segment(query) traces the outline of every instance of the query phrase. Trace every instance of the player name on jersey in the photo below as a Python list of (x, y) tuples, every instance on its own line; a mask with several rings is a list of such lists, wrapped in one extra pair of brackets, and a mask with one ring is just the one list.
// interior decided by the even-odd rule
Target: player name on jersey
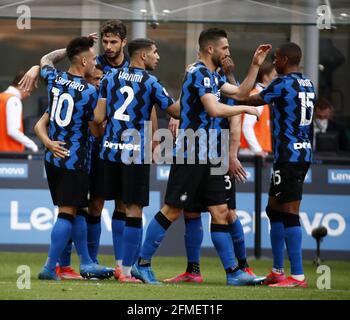
[(55, 79), (55, 82), (56, 84), (69, 87), (69, 88), (77, 90), (81, 92), (85, 89), (85, 84), (79, 83), (81, 82), (76, 82), (72, 80), (68, 79), (65, 79), (59, 76)]
[(142, 82), (143, 76), (142, 74), (126, 73), (128, 72), (121, 71), (118, 75), (118, 79), (122, 79), (127, 81), (138, 82)]

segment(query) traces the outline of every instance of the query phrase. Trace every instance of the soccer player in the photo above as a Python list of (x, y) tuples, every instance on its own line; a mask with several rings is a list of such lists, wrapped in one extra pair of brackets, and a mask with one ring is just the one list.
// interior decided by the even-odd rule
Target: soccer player
[[(150, 222), (138, 262), (133, 265), (133, 275), (146, 283), (153, 284), (159, 284), (151, 267), (151, 260), (164, 237), (166, 231), (174, 220), (178, 218), (184, 208), (208, 207), (212, 218), (211, 223), (211, 237), (226, 272), (228, 285), (255, 284), (261, 282), (261, 278), (257, 278), (241, 271), (235, 264), (233, 253), (232, 241), (229, 236), (227, 219), (228, 211), (226, 200), (225, 184), (223, 175), (211, 175), (212, 164), (200, 164), (203, 154), (195, 149), (195, 164), (187, 163), (187, 157), (193, 146), (187, 147), (182, 145), (185, 139), (179, 140), (180, 132), (176, 145), (175, 151), (183, 149), (184, 164), (171, 164), (165, 199), (165, 204)], [(262, 45), (256, 51), (247, 77), (239, 87), (221, 81), (215, 71), (220, 65), (221, 60), (230, 54), (226, 31), (220, 29), (212, 28), (201, 32), (199, 39), (200, 54), (201, 59), (192, 66), (186, 73), (183, 83), (180, 101), (181, 107), (181, 120), (180, 129), (202, 129), (201, 133), (207, 134), (211, 126), (211, 117), (230, 117), (246, 112), (257, 115), (256, 111), (249, 107), (245, 108), (241, 106), (233, 107), (220, 103), (220, 90), (232, 98), (247, 97), (255, 81), (259, 66), (264, 60), (271, 47), (270, 45)]]
[[(56, 264), (71, 237), (74, 241), (80, 261), (80, 272), (83, 277), (109, 278), (113, 273), (105, 267), (94, 264), (89, 255), (87, 245), (87, 232), (85, 218), (77, 214), (79, 208), (88, 206), (87, 197), (89, 181), (87, 166), (87, 153), (88, 121), (92, 125), (93, 108), (96, 104), (97, 98), (96, 88), (86, 82), (85, 77), (93, 74), (95, 67), (95, 54), (92, 48), (93, 44), (93, 39), (86, 37), (79, 37), (72, 40), (65, 49), (57, 50), (43, 57), (40, 62), (41, 74), (46, 83), (49, 97), (49, 114), (45, 113), (44, 116), (50, 117), (49, 133), (47, 133), (46, 126), (35, 126), (36, 133), (47, 148), (45, 155), (45, 168), (50, 191), (54, 205), (58, 205), (59, 212), (57, 220), (51, 232), (51, 243), (46, 263), (39, 275), (39, 279), (46, 280), (60, 280), (55, 271)], [(56, 70), (53, 64), (67, 56), (70, 61), (70, 66), (67, 72)]]
[[(212, 118), (212, 128), (217, 130), (217, 150), (219, 157), (221, 150), (221, 129), (228, 129), (230, 133), (229, 140), (229, 158), (230, 170), (224, 177), (227, 196), (227, 203), (229, 211), (228, 218), (228, 222), (229, 232), (232, 239), (233, 247), (235, 255), (238, 261), (238, 267), (243, 271), (251, 275), (255, 276), (254, 272), (249, 266), (247, 261), (244, 234), (242, 225), (236, 213), (236, 202), (235, 179), (241, 182), (246, 181), (246, 173), (237, 156), (240, 140), (240, 124), (241, 114), (230, 118)], [(187, 267), (185, 272), (172, 278), (166, 279), (163, 281), (171, 283), (185, 282), (202, 283), (203, 279), (200, 272), (200, 249), (203, 238), (203, 227), (200, 212), (205, 212), (208, 208), (185, 208), (184, 212), (185, 230), (185, 244), (187, 259)], [(218, 72), (223, 81), (236, 84), (233, 74), (234, 64), (230, 57), (225, 57), (221, 63), (221, 66)], [(221, 102), (233, 106), (235, 101), (221, 94), (220, 98)]]
[[(111, 71), (102, 82), (98, 103), (94, 113), (95, 117), (94, 122), (98, 125), (107, 120), (106, 127), (101, 146), (100, 157), (103, 161), (105, 170), (105, 200), (121, 199), (126, 205), (126, 220), (123, 232), (122, 267), (122, 272), (118, 277), (120, 282), (130, 282), (137, 283), (142, 282), (130, 275), (131, 267), (135, 260), (142, 234), (142, 208), (149, 204), (149, 165), (144, 160), (145, 136), (145, 121), (150, 121), (151, 111), (155, 103), (174, 117), (179, 117), (179, 107), (167, 93), (156, 77), (151, 75), (146, 71), (155, 69), (160, 58), (154, 41), (147, 39), (137, 39), (129, 42), (128, 49), (131, 60), (129, 67)], [(136, 137), (127, 136), (128, 132)]]
[[(287, 43), (276, 49), (274, 63), (278, 76), (270, 85), (259, 93), (244, 100), (244, 104), (257, 105), (269, 104), (272, 106), (273, 118), (274, 162), (268, 203), (266, 210), (271, 226), (270, 235), (273, 257), (273, 267), (271, 273), (267, 276), (266, 283), (273, 287), (294, 287), (307, 288), (307, 283), (303, 272), (302, 259), (302, 233), (299, 216), (299, 210), (302, 197), (303, 183), (312, 159), (311, 136), (311, 129), (313, 111), (315, 99), (315, 90), (312, 82), (299, 71), (299, 65), (302, 54), (300, 47), (294, 43)], [(286, 278), (284, 272), (284, 247), (285, 243), (291, 266), (291, 276)]]

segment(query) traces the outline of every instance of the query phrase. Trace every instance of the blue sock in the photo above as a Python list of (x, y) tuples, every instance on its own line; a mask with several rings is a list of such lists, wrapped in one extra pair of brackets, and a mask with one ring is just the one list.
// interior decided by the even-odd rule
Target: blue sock
[(140, 257), (141, 259), (150, 261), (155, 253), (164, 237), (166, 231), (171, 223), (162, 213), (160, 210), (151, 221), (147, 229), (146, 234), (145, 240), (141, 249)]
[(232, 268), (235, 268), (235, 264), (234, 257), (232, 240), (229, 234), (228, 225), (211, 224), (211, 238), (217, 252), (219, 256), (223, 266), (225, 270)]
[(273, 258), (273, 269), (284, 269), (284, 259), (285, 237), (285, 230), (282, 218), (282, 213), (271, 208), (267, 206), (266, 211), (270, 221), (270, 238), (272, 250)]
[(128, 267), (132, 266), (134, 262), (136, 253), (138, 249), (140, 240), (140, 236), (142, 231), (142, 218), (131, 217), (127, 217), (126, 219), (123, 236), (123, 252), (122, 265)]
[(140, 255), (142, 245), (143, 235), (143, 227), (141, 227), (141, 231), (139, 237), (138, 247), (136, 253), (134, 257), (134, 262), (132, 263), (136, 263), (138, 259), (138, 258)]
[(203, 239), (203, 230), (201, 217), (193, 219), (185, 219), (185, 244), (187, 257), (187, 261), (191, 263), (198, 263), (199, 265), (200, 259), (200, 249)]
[(67, 244), (59, 259), (59, 265), (62, 267), (70, 266), (71, 264), (71, 259), (72, 243), (72, 239), (70, 239)]
[[(232, 238), (232, 239), (234, 250), (235, 255), (239, 262), (242, 261), (246, 263), (246, 251), (244, 233), (242, 225), (238, 217), (234, 222), (228, 225), (229, 229), (229, 232)], [(247, 266), (243, 265), (239, 267), (245, 267)]]
[(86, 219), (87, 225), (87, 233), (88, 249), (91, 260), (92, 259), (94, 263), (98, 263), (98, 261), (97, 257), (99, 248), (101, 232), (101, 216), (97, 216), (87, 215)]
[(82, 214), (77, 214), (74, 220), (72, 231), (72, 237), (81, 265), (89, 264), (93, 263), (89, 255), (87, 241), (87, 225), (85, 216), (81, 215)]
[(283, 222), (285, 229), (285, 238), (287, 249), (288, 254), (291, 266), (291, 275), (304, 275), (302, 263), (302, 232), (298, 214), (283, 213), (285, 217)]
[(114, 209), (112, 220), (112, 230), (113, 246), (115, 258), (115, 260), (122, 260), (123, 254), (123, 234), (125, 225), (125, 221), (126, 217), (125, 213), (115, 210)]
[(48, 258), (45, 267), (49, 269), (51, 272), (55, 272), (56, 263), (61, 255), (69, 240), (71, 236), (72, 232), (72, 225), (74, 218), (72, 215), (66, 213), (60, 212), (58, 216), (57, 220), (52, 230), (51, 235), (51, 242), (48, 254)]

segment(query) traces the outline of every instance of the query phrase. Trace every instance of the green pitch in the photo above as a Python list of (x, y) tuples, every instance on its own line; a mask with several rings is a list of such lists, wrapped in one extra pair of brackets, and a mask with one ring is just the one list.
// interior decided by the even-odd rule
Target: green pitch
[[(350, 299), (350, 262), (327, 261), (323, 263), (331, 268), (331, 290), (317, 290), (317, 278), (322, 275), (317, 273), (311, 261), (304, 261), (305, 272), (309, 283), (309, 289), (275, 289), (264, 286), (248, 287), (229, 287), (225, 285), (225, 274), (217, 258), (202, 258), (202, 272), (205, 282), (199, 285), (189, 284), (153, 286), (140, 284), (121, 284), (113, 279), (101, 281), (37, 281), (37, 275), (45, 260), (47, 254), (37, 253), (6, 253), (0, 252), (0, 299), (69, 299), (113, 299), (118, 300), (157, 299), (186, 299), (190, 300), (203, 299), (208, 300), (267, 299)], [(154, 271), (159, 279), (163, 279), (176, 275), (184, 270), (186, 263), (184, 257), (156, 257), (153, 262)], [(31, 272), (31, 289), (17, 289), (17, 280), (20, 274), (15, 273), (19, 265), (29, 265)], [(271, 261), (252, 261), (249, 262), (258, 275), (266, 275), (271, 265)], [(105, 265), (114, 266), (113, 257), (105, 255), (100, 257), (100, 262)], [(73, 256), (73, 267), (78, 267), (77, 260)], [(289, 266), (288, 261), (285, 266)]]

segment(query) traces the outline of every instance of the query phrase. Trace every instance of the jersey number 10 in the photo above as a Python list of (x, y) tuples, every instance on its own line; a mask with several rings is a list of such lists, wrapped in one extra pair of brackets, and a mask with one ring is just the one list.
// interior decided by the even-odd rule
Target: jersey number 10
[[(53, 97), (51, 113), (50, 120), (52, 121), (54, 120), (60, 127), (64, 127), (67, 126), (70, 122), (72, 117), (74, 106), (74, 101), (71, 95), (67, 93), (62, 93), (59, 97), (60, 90), (57, 88), (53, 87), (52, 89)], [(67, 103), (67, 108), (66, 115), (64, 119), (61, 118), (61, 114), (63, 103), (65, 100)]]
[(313, 101), (315, 97), (315, 93), (313, 92), (299, 92), (298, 96), (301, 101), (301, 117), (300, 126), (305, 126), (310, 125), (312, 121), (313, 115), (314, 104)]

